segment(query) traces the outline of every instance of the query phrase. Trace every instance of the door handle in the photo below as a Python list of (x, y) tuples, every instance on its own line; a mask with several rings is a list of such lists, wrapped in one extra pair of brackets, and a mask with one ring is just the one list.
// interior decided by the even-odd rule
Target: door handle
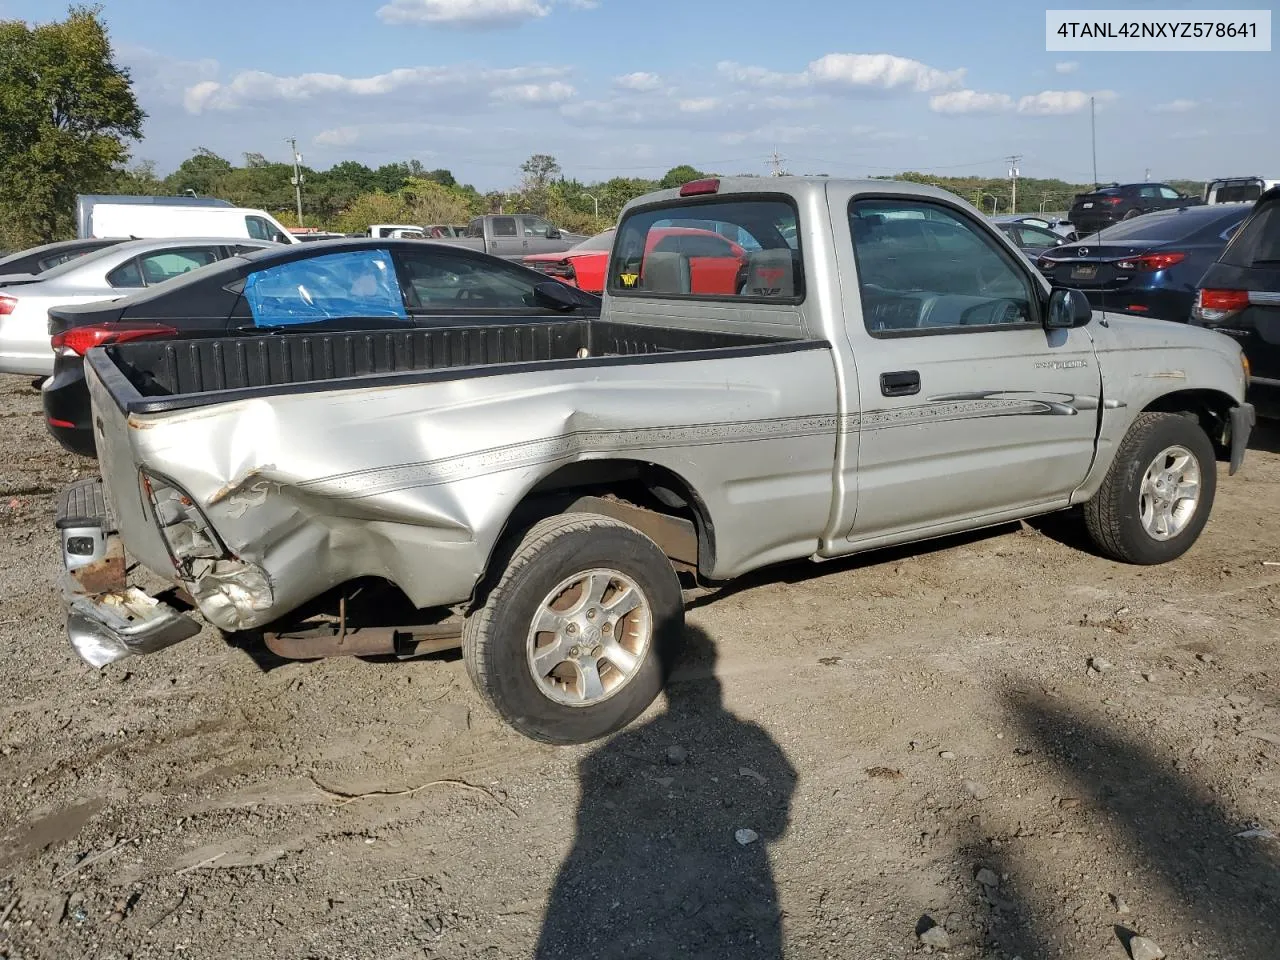
[(921, 388), (921, 380), (919, 372), (914, 370), (881, 373), (880, 384), (882, 395), (887, 397), (908, 396), (919, 393)]

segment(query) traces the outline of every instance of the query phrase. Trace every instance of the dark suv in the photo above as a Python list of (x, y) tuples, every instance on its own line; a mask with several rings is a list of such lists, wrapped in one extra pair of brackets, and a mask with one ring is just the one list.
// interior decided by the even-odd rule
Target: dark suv
[(1250, 391), (1260, 414), (1280, 418), (1280, 186), (1264, 193), (1217, 260), (1200, 279), (1197, 300), (1192, 310), (1191, 322), (1227, 334), (1239, 342), (1251, 367)]
[(1131, 219), (1144, 213), (1202, 203), (1202, 199), (1185, 196), (1165, 183), (1139, 183), (1125, 185), (1115, 184), (1098, 188), (1091, 192), (1077, 195), (1068, 217), (1080, 236), (1084, 237), (1122, 220)]

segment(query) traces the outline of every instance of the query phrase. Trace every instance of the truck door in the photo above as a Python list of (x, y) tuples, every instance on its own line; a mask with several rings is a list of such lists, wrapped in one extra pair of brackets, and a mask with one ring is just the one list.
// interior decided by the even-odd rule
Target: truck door
[(488, 220), (491, 234), (488, 240), (488, 252), (499, 257), (516, 258), (524, 255), (527, 242), (519, 228), (517, 218), (512, 216), (495, 216)]
[(1042, 324), (1045, 288), (1032, 269), (969, 210), (928, 198), (888, 195), (853, 198), (844, 216), (832, 209), (842, 276), (857, 276), (857, 284), (843, 284), (844, 311), (855, 356), (861, 408), (857, 423), (845, 428), (858, 430), (856, 513), (846, 536), (857, 541), (903, 539), (962, 526), (1066, 504), (1069, 494), (1086, 476), (1094, 454), (1101, 386), (1092, 340), (1087, 328), (1047, 331)]
[(558, 239), (553, 239), (548, 235), (553, 232), (557, 232), (551, 223), (540, 217), (526, 215), (521, 218), (525, 247), (524, 252), (529, 254), (561, 251), (566, 245)]

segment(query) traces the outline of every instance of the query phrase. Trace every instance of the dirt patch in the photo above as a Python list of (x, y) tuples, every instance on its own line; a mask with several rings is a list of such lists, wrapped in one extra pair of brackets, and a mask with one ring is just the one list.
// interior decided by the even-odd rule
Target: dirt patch
[(691, 596), (689, 648), (674, 672), (672, 695), (608, 744), (557, 750), (518, 738), (484, 710), (452, 655), (405, 662), (282, 663), (210, 631), (158, 655), (90, 671), (69, 652), (53, 587), (58, 570), (50, 491), (92, 470), (92, 463), (61, 452), (44, 433), (37, 394), (17, 380), (0, 381), (6, 460), (1, 499), (0, 638), (0, 913), (0, 957), (498, 958), (572, 956), (828, 957), (881, 960), (948, 948), (950, 958), (1124, 958), (1121, 932), (1150, 939), (1172, 958), (1271, 960), (1280, 955), (1280, 567), (1280, 442), (1264, 431), (1240, 476), (1220, 479), (1218, 506), (1200, 544), (1182, 561), (1160, 568), (1122, 567), (1079, 550), (1070, 517), (820, 566), (798, 564), (760, 573), (715, 594)]

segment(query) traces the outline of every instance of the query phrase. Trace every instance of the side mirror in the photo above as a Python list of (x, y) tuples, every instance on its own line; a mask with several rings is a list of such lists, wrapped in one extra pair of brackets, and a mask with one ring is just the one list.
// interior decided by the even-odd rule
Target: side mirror
[(560, 230), (556, 227), (548, 227), (546, 234), (546, 239), (560, 239), (562, 235)]
[(582, 305), (572, 289), (560, 281), (552, 280), (537, 283), (533, 289), (535, 304), (540, 307), (565, 312), (576, 309)]
[(1084, 293), (1078, 290), (1069, 288), (1056, 288), (1051, 291), (1045, 323), (1047, 329), (1070, 329), (1087, 325), (1092, 319), (1092, 307)]

